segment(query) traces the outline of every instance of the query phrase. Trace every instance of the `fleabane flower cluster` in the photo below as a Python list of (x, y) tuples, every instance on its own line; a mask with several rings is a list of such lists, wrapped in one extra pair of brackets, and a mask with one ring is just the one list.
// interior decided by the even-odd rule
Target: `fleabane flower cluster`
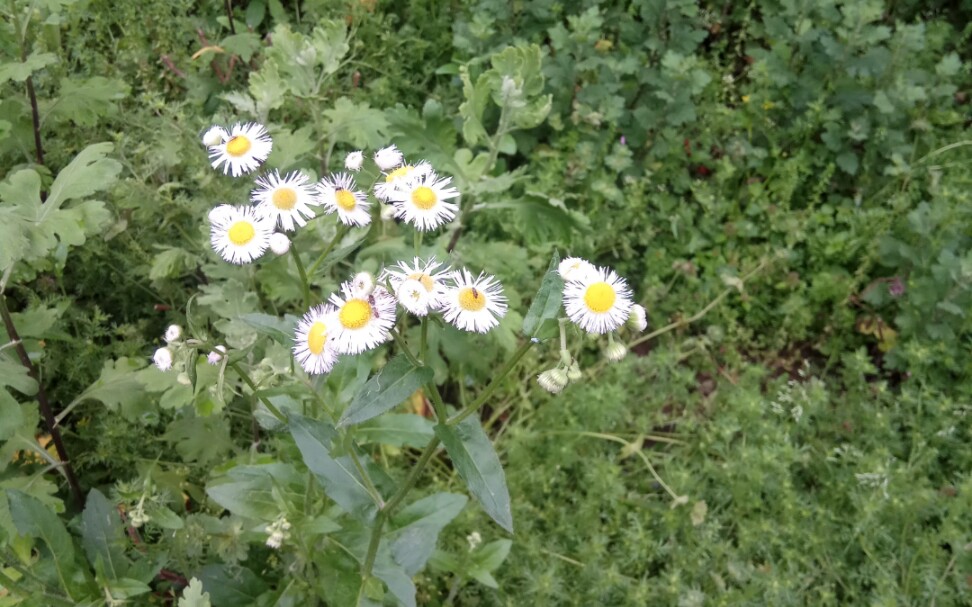
[(557, 270), (564, 282), (563, 303), (567, 318), (561, 323), (561, 339), (560, 360), (557, 366), (541, 373), (537, 378), (539, 386), (552, 393), (559, 393), (570, 383), (582, 380), (583, 374), (577, 361), (567, 348), (563, 323), (568, 319), (584, 331), (593, 336), (607, 335), (608, 342), (603, 351), (604, 357), (610, 362), (621, 361), (626, 355), (629, 348), (621, 341), (616, 339), (617, 332), (624, 327), (636, 332), (644, 331), (647, 326), (647, 316), (644, 307), (633, 302), (633, 294), (626, 280), (609, 267), (598, 267), (583, 258), (569, 257), (560, 262)]
[[(325, 176), (315, 183), (304, 173), (271, 171), (256, 177), (248, 205), (221, 204), (210, 211), (210, 240), (214, 251), (231, 264), (247, 264), (256, 261), (269, 250), (278, 256), (291, 252), (292, 238), (287, 234), (295, 232), (317, 217), (317, 209), (321, 209), (325, 215), (332, 214), (346, 227), (366, 227), (372, 222), (373, 208), (367, 189), (362, 189), (356, 181), (366, 162), (363, 149), (347, 153), (344, 162), (345, 171)], [(375, 200), (388, 204), (379, 214), (383, 218), (400, 220), (419, 231), (435, 230), (456, 218), (459, 194), (450, 177), (437, 174), (428, 162), (407, 163), (401, 151), (393, 144), (375, 151), (371, 158), (380, 174), (371, 191)], [(213, 168), (234, 178), (256, 172), (267, 159), (272, 149), (272, 141), (265, 126), (255, 123), (238, 123), (230, 127), (212, 126), (201, 135), (203, 145), (207, 148)]]
[[(181, 325), (173, 324), (168, 326), (162, 337), (166, 344), (154, 351), (152, 358), (153, 364), (161, 371), (166, 372), (172, 370), (178, 371), (181, 383), (188, 383), (188, 377), (186, 373), (188, 366), (195, 364), (195, 352), (204, 345), (199, 339), (186, 338)], [(211, 365), (222, 365), (228, 350), (222, 345), (217, 345), (207, 354), (207, 362)]]
[(484, 273), (474, 277), (468, 269), (452, 270), (433, 258), (415, 258), (410, 262), (402, 261), (381, 271), (378, 280), (368, 273), (358, 273), (328, 297), (327, 302), (314, 307), (302, 317), (295, 332), (293, 351), (296, 360), (307, 373), (314, 375), (328, 373), (341, 355), (357, 355), (371, 350), (390, 340), (399, 311), (421, 317), (440, 312), (445, 320), (464, 331), (485, 333), (497, 326), (507, 310), (507, 303), (500, 284), (493, 276)]

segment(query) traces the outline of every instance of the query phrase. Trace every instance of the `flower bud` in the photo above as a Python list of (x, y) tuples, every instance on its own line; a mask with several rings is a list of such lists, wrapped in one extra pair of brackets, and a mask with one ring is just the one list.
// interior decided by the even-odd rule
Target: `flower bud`
[(164, 338), (167, 343), (171, 343), (179, 340), (182, 335), (182, 328), (178, 325), (173, 324), (168, 327), (164, 335)]
[(354, 297), (363, 298), (367, 297), (372, 294), (375, 288), (375, 280), (373, 275), (368, 272), (360, 272), (353, 277), (351, 284), (351, 292)]
[(646, 309), (640, 305), (636, 304), (631, 307), (629, 316), (626, 322), (627, 326), (634, 331), (643, 332), (647, 327)]
[(284, 233), (276, 232), (270, 236), (269, 243), (269, 248), (277, 255), (284, 255), (289, 251), (291, 244), (290, 240)]
[(559, 353), (561, 364), (566, 366), (570, 365), (573, 359), (569, 351), (565, 349), (561, 349)]
[(538, 376), (537, 379), (540, 386), (549, 392), (556, 394), (562, 391), (569, 381), (565, 372), (556, 368), (545, 371)]
[(362, 168), (363, 160), (363, 155), (362, 151), (355, 151), (348, 154), (345, 159), (345, 168), (350, 171), (357, 172)]
[(207, 357), (208, 364), (213, 365), (218, 365), (222, 359), (226, 352), (225, 346), (221, 345), (217, 345), (212, 352), (211, 351)]
[(616, 342), (610, 342), (603, 352), (605, 356), (609, 361), (616, 362), (622, 360), (625, 356), (627, 352), (627, 348), (624, 344)]
[(383, 171), (388, 171), (401, 165), (403, 161), (403, 156), (400, 150), (393, 144), (377, 151), (374, 156), (374, 160), (378, 167)]
[(225, 129), (219, 126), (214, 126), (209, 128), (202, 137), (202, 143), (208, 147), (214, 147), (220, 145), (229, 138), (229, 135)]
[(571, 365), (567, 371), (566, 374), (570, 382), (577, 382), (583, 378), (583, 374), (577, 362), (575, 360)]
[(164, 371), (171, 369), (173, 360), (171, 351), (167, 348), (160, 348), (154, 353), (153, 362), (159, 370)]

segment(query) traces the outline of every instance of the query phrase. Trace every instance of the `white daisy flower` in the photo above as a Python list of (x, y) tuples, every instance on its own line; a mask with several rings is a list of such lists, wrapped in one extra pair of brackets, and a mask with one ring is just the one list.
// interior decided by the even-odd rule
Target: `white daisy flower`
[(583, 280), (587, 277), (596, 274), (596, 269), (594, 265), (584, 259), (576, 257), (568, 257), (561, 261), (558, 267), (558, 272), (565, 281), (578, 280)]
[[(433, 310), (437, 310), (441, 308), (444, 302), (448, 286), (446, 282), (450, 275), (450, 271), (447, 265), (439, 262), (433, 257), (424, 262), (416, 256), (411, 265), (403, 261), (399, 262), (395, 267), (385, 269), (382, 279), (389, 282), (394, 292), (398, 295), (401, 287), (406, 280), (417, 280), (429, 294), (427, 308)], [(404, 307), (411, 312), (417, 314), (403, 303)], [(398, 299), (401, 303), (401, 295)]]
[(296, 360), (307, 373), (313, 375), (318, 375), (330, 372), (338, 358), (338, 354), (334, 347), (334, 338), (337, 325), (335, 310), (331, 305), (322, 304), (311, 309), (299, 322), (296, 329), (293, 351)]
[(291, 241), (286, 234), (279, 232), (275, 232), (270, 236), (269, 243), (269, 247), (274, 254), (279, 255), (284, 255), (288, 253), (291, 245)]
[(222, 126), (212, 126), (205, 132), (201, 138), (203, 144), (207, 147), (214, 147), (223, 143), (229, 139), (229, 134)]
[(316, 214), (310, 207), (320, 205), (314, 194), (313, 187), (306, 176), (299, 172), (292, 172), (281, 178), (279, 172), (273, 171), (257, 179), (255, 188), (251, 193), (251, 200), (256, 206), (258, 213), (265, 218), (273, 220), (275, 224), (287, 231), (295, 231), (297, 226), (303, 227)]
[(236, 264), (249, 263), (263, 255), (268, 246), (273, 227), (271, 221), (257, 215), (255, 208), (243, 206), (232, 207), (226, 204), (229, 208), (221, 211), (217, 208), (210, 216), (216, 215), (216, 220), (211, 223), (211, 246), (225, 261)]
[(502, 293), (502, 286), (493, 276), (483, 273), (474, 279), (468, 270), (463, 269), (452, 273), (453, 287), (449, 288), (446, 294), (443, 311), (445, 320), (462, 330), (485, 333), (497, 325), (507, 310), (506, 298)]
[(182, 335), (182, 329), (179, 325), (173, 324), (168, 327), (164, 335), (164, 338), (167, 343), (171, 343), (179, 340)]
[(447, 200), (460, 196), (458, 190), (448, 185), (452, 182), (450, 177), (440, 178), (432, 171), (412, 178), (391, 194), (390, 200), (396, 209), (396, 216), (403, 219), (417, 229), (425, 231), (434, 229), (453, 220), (459, 207)]
[(366, 194), (357, 189), (353, 177), (346, 173), (338, 173), (329, 179), (325, 178), (316, 186), (320, 201), (323, 205), (327, 213), (337, 212), (340, 219), (345, 225), (366, 226), (371, 223), (370, 203), (367, 199)]
[(431, 294), (426, 288), (423, 283), (415, 279), (408, 279), (400, 283), (395, 292), (398, 303), (402, 305), (407, 311), (417, 316), (423, 317), (427, 315), (431, 307), (432, 298)]
[(355, 151), (348, 154), (345, 158), (345, 168), (350, 171), (357, 172), (362, 168), (363, 160), (363, 155), (362, 151)]
[(383, 287), (377, 287), (368, 297), (356, 297), (351, 293), (351, 284), (345, 283), (342, 287), (342, 295), (332, 294), (329, 301), (336, 309), (335, 349), (342, 354), (357, 354), (377, 347), (386, 340), (395, 323), (396, 301)]
[(627, 321), (627, 326), (632, 329), (638, 332), (643, 332), (647, 327), (647, 322), (646, 311), (644, 307), (638, 304), (632, 306), (630, 315)]
[(598, 268), (594, 274), (577, 281), (568, 281), (565, 287), (563, 296), (565, 309), (569, 318), (587, 332), (601, 334), (616, 330), (627, 320), (632, 305), (631, 292), (624, 279), (608, 268)]
[(402, 164), (403, 160), (403, 153), (393, 144), (384, 148), (378, 150), (374, 155), (374, 161), (382, 171), (387, 171), (395, 168)]
[(156, 350), (153, 356), (153, 362), (158, 369), (162, 371), (166, 371), (172, 368), (173, 358), (171, 351), (167, 348), (163, 347)]
[(227, 351), (226, 347), (222, 345), (218, 345), (207, 355), (207, 363), (214, 366), (219, 364), (222, 360)]
[(384, 181), (379, 181), (374, 187), (374, 193), (376, 198), (383, 202), (389, 202), (393, 193), (410, 179), (422, 175), (432, 172), (432, 165), (425, 161), (413, 165), (406, 164), (384, 174)]
[(231, 174), (235, 177), (254, 171), (266, 160), (272, 150), (272, 142), (264, 126), (256, 123), (236, 123), (225, 141), (209, 148), (210, 161), (214, 169), (219, 169), (222, 164), (224, 174)]
[(354, 297), (365, 298), (372, 294), (376, 286), (374, 276), (368, 272), (360, 272), (354, 276), (351, 282), (351, 292)]

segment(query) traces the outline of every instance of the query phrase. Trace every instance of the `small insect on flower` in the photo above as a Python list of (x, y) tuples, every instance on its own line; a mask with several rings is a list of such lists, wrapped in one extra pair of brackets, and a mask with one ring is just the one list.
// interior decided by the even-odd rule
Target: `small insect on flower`
[(395, 168), (401, 165), (403, 161), (403, 155), (393, 143), (392, 145), (379, 149), (374, 155), (374, 160), (377, 166), (383, 171), (387, 171)]
[(427, 162), (423, 161), (415, 165), (405, 164), (384, 174), (384, 181), (377, 182), (374, 187), (374, 193), (376, 198), (383, 202), (389, 202), (393, 193), (410, 179), (422, 175), (432, 172), (432, 166)]
[(377, 347), (386, 340), (395, 322), (395, 300), (383, 287), (376, 287), (372, 293), (366, 297), (357, 297), (352, 293), (353, 286), (345, 282), (342, 286), (342, 295), (332, 294), (329, 301), (336, 309), (335, 348), (339, 354), (357, 354)]
[(326, 304), (322, 304), (310, 310), (299, 322), (296, 329), (293, 350), (294, 357), (301, 366), (308, 374), (317, 375), (328, 373), (333, 367), (337, 359), (337, 353), (334, 348), (333, 339), (337, 325), (337, 320), (334, 307)]
[(286, 231), (295, 231), (298, 226), (303, 227), (315, 214), (311, 207), (321, 205), (314, 193), (313, 187), (306, 176), (299, 172), (292, 172), (281, 178), (279, 172), (273, 171), (257, 179), (256, 187), (251, 193), (251, 201), (256, 205), (257, 213), (261, 216), (272, 221)]
[(594, 265), (584, 259), (576, 257), (568, 257), (561, 261), (558, 267), (558, 272), (565, 281), (576, 280), (583, 280), (588, 277), (596, 274), (596, 269)]
[(275, 232), (270, 236), (269, 243), (269, 247), (274, 254), (279, 255), (283, 255), (289, 252), (291, 242), (285, 233)]
[(229, 134), (222, 126), (212, 126), (201, 136), (202, 143), (207, 147), (214, 147), (223, 143), (229, 139)]
[(225, 355), (227, 351), (226, 347), (222, 345), (218, 345), (207, 355), (207, 363), (214, 366), (220, 364)]
[(475, 279), (467, 270), (454, 271), (451, 278), (454, 284), (445, 294), (443, 311), (445, 320), (462, 330), (485, 333), (499, 324), (499, 320), (504, 316), (507, 310), (506, 298), (502, 292), (502, 286), (493, 276), (482, 273)]
[(167, 371), (172, 368), (173, 358), (171, 351), (167, 348), (163, 347), (156, 350), (153, 356), (153, 362), (158, 369), (162, 371)]
[(357, 190), (353, 177), (346, 173), (339, 173), (324, 179), (316, 185), (319, 201), (323, 204), (326, 213), (336, 213), (343, 224), (363, 227), (371, 223), (370, 205), (364, 192)]
[(181, 338), (182, 334), (182, 329), (179, 325), (173, 324), (168, 327), (164, 335), (164, 338), (167, 343), (171, 343), (177, 341)]
[(632, 306), (631, 293), (624, 279), (608, 268), (598, 268), (594, 274), (577, 281), (568, 281), (564, 289), (564, 306), (569, 319), (589, 333), (604, 334), (618, 329), (627, 319)]
[(389, 199), (396, 209), (396, 216), (422, 231), (433, 230), (453, 220), (458, 209), (457, 204), (447, 201), (459, 197), (459, 191), (451, 186), (451, 177), (439, 178), (433, 171), (409, 178), (401, 187), (394, 190)]
[(268, 247), (273, 228), (271, 221), (257, 215), (255, 208), (251, 207), (225, 205), (225, 209), (218, 207), (210, 215), (211, 219), (214, 215), (217, 219), (211, 223), (211, 246), (225, 261), (236, 264), (249, 263), (263, 255)]
[(363, 155), (362, 151), (355, 151), (348, 154), (345, 158), (345, 166), (346, 170), (356, 172), (362, 168), (363, 162)]
[(225, 141), (209, 148), (210, 161), (214, 169), (219, 170), (221, 165), (224, 174), (231, 174), (235, 177), (254, 171), (266, 160), (272, 150), (272, 141), (264, 126), (256, 123), (236, 123)]

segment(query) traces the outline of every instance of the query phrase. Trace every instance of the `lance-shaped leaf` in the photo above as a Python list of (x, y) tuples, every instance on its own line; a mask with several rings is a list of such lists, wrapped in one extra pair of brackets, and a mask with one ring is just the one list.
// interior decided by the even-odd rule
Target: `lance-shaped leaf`
[(270, 463), (261, 465), (245, 466), (235, 466), (224, 474), (213, 479), (207, 484), (206, 491), (210, 498), (234, 514), (266, 521), (270, 521), (277, 517), (286, 504), (280, 501), (300, 503), (306, 490), (301, 478), (292, 464), (278, 463)]
[(433, 377), (433, 370), (428, 367), (416, 367), (403, 355), (399, 355), (388, 363), (376, 374), (372, 376), (344, 412), (338, 423), (338, 428), (359, 423), (375, 417), (391, 409), (406, 399)]
[(124, 526), (118, 512), (110, 501), (98, 489), (93, 489), (88, 494), (82, 517), (82, 546), (90, 563), (96, 563), (100, 559), (108, 580), (117, 580), (125, 577), (130, 566), (124, 550), (126, 540)]
[(292, 413), (289, 417), (289, 429), (308, 468), (320, 481), (326, 494), (347, 512), (365, 521), (371, 521), (376, 514), (377, 507), (349, 456), (336, 457), (332, 455), (332, 443), (337, 434), (333, 426), (328, 423), (303, 417)]
[(240, 316), (240, 320), (251, 327), (259, 333), (268, 336), (272, 339), (283, 345), (288, 346), (292, 345), (295, 329), (298, 322), (297, 318), (291, 315), (287, 315), (282, 318), (266, 314), (258, 313), (250, 313)]
[(470, 492), (480, 503), (489, 516), (508, 532), (513, 533), (513, 525), (509, 494), (502, 466), (490, 440), (474, 415), (453, 426), (440, 424), (435, 427), (436, 434), (443, 443), (459, 474), (465, 482)]
[(460, 513), (468, 500), (464, 495), (445, 493), (437, 493), (409, 505), (394, 516), (393, 523), (401, 526), (385, 535), (386, 539), (390, 540), (390, 547), (393, 559), (411, 576), (416, 575), (425, 565), (434, 552), (438, 536), (442, 529)]
[(564, 282), (558, 271), (559, 255), (554, 251), (550, 264), (539, 289), (532, 302), (524, 318), (522, 329), (524, 335), (528, 337), (539, 337), (541, 333), (555, 323), (561, 309)]

